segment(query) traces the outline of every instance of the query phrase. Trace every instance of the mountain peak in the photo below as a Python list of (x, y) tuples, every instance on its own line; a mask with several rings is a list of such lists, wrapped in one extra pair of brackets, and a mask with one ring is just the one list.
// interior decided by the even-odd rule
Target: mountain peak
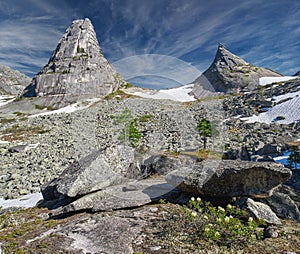
[(264, 76), (271, 77), (278, 77), (283, 76), (271, 70), (254, 66), (250, 64), (241, 58), (229, 51), (223, 44), (219, 44), (218, 49), (213, 62), (207, 70), (200, 76), (194, 81), (195, 84), (193, 92), (196, 97), (201, 97), (201, 94), (197, 94), (197, 91), (203, 91), (203, 89), (212, 91), (217, 92), (223, 92), (227, 93), (245, 91), (251, 91), (259, 85), (259, 78)]
[(35, 77), (30, 85), (26, 89), (24, 96), (29, 97), (60, 97), (61, 100), (68, 100), (68, 102), (74, 102), (80, 99), (86, 99), (104, 96), (114, 91), (125, 82), (125, 81), (110, 64), (103, 54), (100, 46), (93, 26), (90, 20), (87, 18), (73, 21), (61, 38), (49, 61)]

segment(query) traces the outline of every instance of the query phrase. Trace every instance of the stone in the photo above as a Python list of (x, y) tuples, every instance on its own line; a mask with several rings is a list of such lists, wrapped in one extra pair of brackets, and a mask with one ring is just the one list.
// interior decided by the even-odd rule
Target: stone
[(261, 219), (268, 223), (269, 224), (280, 225), (281, 223), (280, 219), (279, 219), (269, 206), (263, 203), (254, 201), (251, 198), (243, 197), (236, 202), (235, 205), (243, 210), (246, 210), (249, 214), (257, 219)]
[(27, 151), (29, 148), (27, 145), (16, 145), (18, 146), (14, 146), (8, 149), (9, 152), (12, 153), (19, 153)]
[(248, 63), (239, 57), (235, 55), (228, 50), (220, 43), (214, 60), (210, 67), (200, 76), (194, 81), (194, 87), (191, 93), (197, 98), (202, 97), (203, 89), (216, 92), (223, 92), (228, 93), (246, 91), (250, 91), (256, 88), (259, 84), (259, 78), (267, 76), (272, 77), (279, 77), (283, 75), (267, 69), (254, 66)]
[(42, 193), (45, 200), (51, 200), (63, 197), (75, 198), (76, 197), (85, 195), (89, 193), (97, 191), (109, 186), (118, 184), (131, 178), (136, 178), (139, 173), (138, 164), (136, 166), (134, 149), (124, 145), (115, 145), (102, 150), (95, 151), (87, 156), (72, 164), (57, 178), (45, 185), (42, 189)]
[(281, 192), (277, 192), (263, 201), (269, 205), (276, 214), (278, 216), (281, 218), (286, 219), (298, 220), (300, 219), (300, 215), (299, 210), (297, 206), (293, 200), (286, 194), (280, 193)]
[(90, 20), (86, 19), (73, 21), (71, 25), (62, 37), (47, 64), (33, 79), (30, 85), (25, 90), (24, 97), (48, 97), (46, 101), (62, 105), (67, 104), (81, 100), (98, 97), (102, 97), (118, 89), (121, 85), (125, 84), (125, 80), (120, 76), (104, 56), (98, 42), (94, 28)]
[(264, 233), (264, 237), (267, 238), (278, 238), (280, 233), (280, 231), (277, 227), (273, 226), (267, 226), (269, 227), (265, 228)]
[(262, 148), (257, 151), (257, 154), (263, 156), (275, 156), (280, 154), (281, 153), (280, 148), (277, 144), (265, 144)]
[(191, 168), (175, 170), (166, 175), (166, 180), (174, 186), (186, 191), (202, 195), (218, 197), (237, 197), (242, 196), (263, 197), (267, 197), (271, 195), (274, 188), (289, 179), (292, 173), (289, 169), (280, 164), (264, 162), (253, 162), (233, 160), (225, 160), (221, 161), (213, 160), (208, 160), (189, 166)]
[(138, 207), (162, 199), (172, 200), (175, 201), (183, 193), (169, 184), (161, 177), (157, 178), (153, 178), (137, 181), (133, 181), (119, 185), (111, 186), (97, 192), (91, 193), (77, 199), (66, 205), (53, 210), (49, 213), (51, 217), (64, 216), (76, 212), (85, 211), (87, 210), (92, 212), (107, 211), (128, 208)]

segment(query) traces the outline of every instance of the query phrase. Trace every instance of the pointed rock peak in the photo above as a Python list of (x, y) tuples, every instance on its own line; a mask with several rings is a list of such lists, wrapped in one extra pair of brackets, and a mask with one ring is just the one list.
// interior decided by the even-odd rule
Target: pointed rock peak
[(74, 20), (61, 38), (48, 63), (34, 78), (31, 84), (25, 90), (24, 96), (31, 97), (46, 97), (55, 96), (69, 102), (74, 102), (79, 99), (86, 99), (104, 96), (116, 90), (121, 85), (126, 81), (120, 76), (103, 55), (102, 50), (97, 39), (94, 28), (90, 20), (87, 17), (86, 19)]
[(256, 88), (259, 84), (259, 77), (278, 77), (283, 76), (271, 70), (254, 66), (250, 64), (241, 58), (231, 52), (225, 48), (224, 44), (219, 44), (218, 49), (213, 62), (209, 68), (199, 77), (194, 81), (194, 88), (192, 92), (196, 98), (200, 98), (204, 90), (208, 90), (214, 92), (223, 92), (228, 93), (237, 92), (250, 91)]
[(218, 48), (213, 64), (219, 64), (224, 65), (224, 64), (229, 66), (236, 65), (247, 65), (248, 63), (241, 58), (231, 52), (227, 49), (226, 49), (224, 45), (220, 43), (218, 47)]

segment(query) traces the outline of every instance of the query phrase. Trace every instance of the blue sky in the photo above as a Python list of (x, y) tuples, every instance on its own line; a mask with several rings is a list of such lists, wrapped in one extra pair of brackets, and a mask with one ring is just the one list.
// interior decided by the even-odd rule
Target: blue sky
[[(107, 59), (114, 65), (121, 74), (134, 80), (140, 80), (143, 75), (152, 76), (162, 88), (164, 82), (158, 79), (165, 79), (167, 88), (171, 86), (170, 78), (175, 83), (182, 84), (188, 80), (192, 81), (197, 75), (209, 67), (215, 55), (218, 43), (223, 43), (229, 50), (255, 65), (272, 69), (286, 75), (291, 75), (300, 70), (300, 0), (294, 0), (196, 0), (58, 0), (0, 0), (0, 63), (21, 71), (31, 76), (38, 72), (47, 62), (63, 33), (74, 19), (90, 18), (95, 28), (99, 42)], [(170, 65), (174, 71), (170, 73)]]

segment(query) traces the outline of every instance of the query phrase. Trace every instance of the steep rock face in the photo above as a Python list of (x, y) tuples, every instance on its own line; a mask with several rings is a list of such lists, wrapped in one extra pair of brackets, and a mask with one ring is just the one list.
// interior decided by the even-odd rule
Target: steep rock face
[(118, 74), (103, 55), (100, 47), (92, 23), (88, 18), (83, 20), (75, 20), (67, 30), (60, 40), (56, 49), (53, 53), (48, 63), (34, 78), (32, 82), (26, 89), (24, 96), (28, 97), (45, 96), (49, 96), (76, 97), (83, 99), (104, 96), (112, 92), (125, 82), (123, 78)]
[(259, 78), (264, 76), (277, 77), (281, 76), (281, 75), (273, 71), (267, 69), (254, 66), (248, 63), (239, 57), (235, 55), (229, 51), (220, 43), (214, 60), (210, 67), (200, 76), (194, 81), (194, 88), (192, 92), (196, 98), (201, 97), (201, 93), (203, 93), (203, 89), (218, 92), (223, 92), (227, 93), (253, 90), (259, 83)]
[(31, 78), (28, 77), (24, 74), (18, 71), (12, 69), (6, 66), (0, 64), (0, 94), (3, 94), (16, 95), (20, 94), (27, 85), (30, 84)]

